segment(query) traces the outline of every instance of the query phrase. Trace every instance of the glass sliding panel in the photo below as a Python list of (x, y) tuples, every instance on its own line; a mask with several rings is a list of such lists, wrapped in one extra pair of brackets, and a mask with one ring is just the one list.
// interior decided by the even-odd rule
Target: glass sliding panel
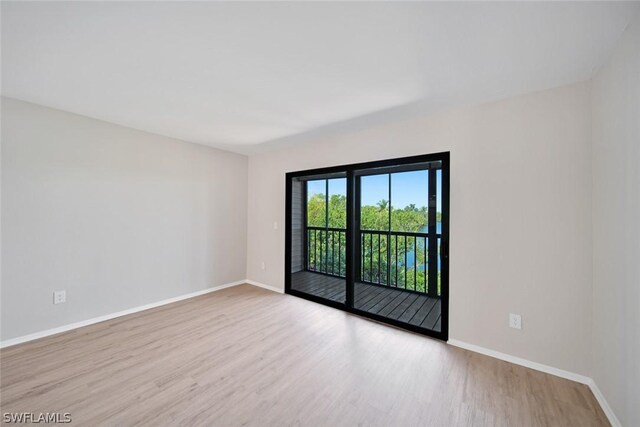
[[(360, 212), (359, 245), (358, 249), (360, 270), (354, 285), (354, 308), (378, 316), (424, 329), (439, 331), (441, 309), (440, 292), (430, 293), (429, 277), (435, 275), (430, 270), (430, 247), (439, 252), (439, 237), (435, 225), (440, 216), (434, 216), (437, 193), (437, 172), (429, 169), (430, 165), (425, 165), (423, 169), (390, 171), (389, 173), (373, 174), (369, 171), (363, 171), (358, 181), (360, 198), (359, 203)], [(432, 284), (436, 287), (436, 278)], [(432, 203), (434, 210), (430, 212)]]
[[(346, 298), (346, 226), (347, 222), (346, 213), (346, 178), (338, 177), (328, 177), (323, 179), (315, 178), (307, 180), (302, 178), (295, 180), (293, 184), (294, 206), (296, 197), (296, 181), (300, 183), (302, 196), (300, 200), (304, 214), (301, 229), (302, 246), (304, 250), (302, 256), (304, 267), (291, 272), (291, 289), (300, 292), (333, 301), (344, 303)], [(292, 224), (296, 223), (296, 219), (292, 217)], [(296, 247), (296, 243), (292, 241), (292, 248)], [(297, 233), (291, 232), (294, 239)]]
[(388, 234), (390, 223), (389, 174), (364, 176), (360, 178), (360, 192), (361, 196), (360, 209), (361, 246), (360, 251), (360, 277), (363, 282), (388, 285), (390, 281), (389, 256), (390, 242)]
[(392, 196), (391, 229), (394, 231), (417, 232), (427, 233), (428, 217), (427, 213), (428, 205), (428, 195), (429, 181), (427, 169), (418, 171), (395, 173), (391, 174), (391, 192)]
[(329, 205), (329, 228), (335, 228), (346, 229), (346, 178), (340, 178), (336, 179), (328, 179)]
[(381, 175), (373, 175), (361, 177), (361, 224), (360, 228), (363, 230), (370, 230), (387, 231), (389, 228), (389, 174), (383, 174)]
[(325, 227), (326, 223), (326, 180), (314, 180), (306, 182), (307, 188), (307, 226)]

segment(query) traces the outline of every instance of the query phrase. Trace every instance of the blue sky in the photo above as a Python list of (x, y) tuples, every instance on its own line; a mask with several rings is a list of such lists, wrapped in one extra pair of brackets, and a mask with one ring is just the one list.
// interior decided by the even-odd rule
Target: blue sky
[[(402, 209), (410, 204), (414, 204), (418, 207), (427, 206), (428, 198), (428, 174), (426, 170), (418, 171), (395, 173), (391, 175), (392, 204), (394, 208)], [(361, 196), (363, 205), (375, 205), (382, 199), (388, 199), (389, 183), (388, 174), (363, 176), (362, 181)], [(337, 194), (346, 195), (346, 179), (329, 179), (329, 195)], [(325, 194), (325, 180), (308, 181), (308, 197), (316, 193)], [(441, 189), (442, 181), (441, 170), (437, 170), (437, 189)], [(438, 193), (437, 211), (441, 211), (441, 198)]]

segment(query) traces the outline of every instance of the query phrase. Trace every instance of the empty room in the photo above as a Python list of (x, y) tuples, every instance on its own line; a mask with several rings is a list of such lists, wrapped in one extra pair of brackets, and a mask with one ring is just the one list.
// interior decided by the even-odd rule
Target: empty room
[(1, 39), (0, 422), (7, 425), (152, 426), (640, 426), (640, 2), (425, 2), (7, 1), (0, 2)]

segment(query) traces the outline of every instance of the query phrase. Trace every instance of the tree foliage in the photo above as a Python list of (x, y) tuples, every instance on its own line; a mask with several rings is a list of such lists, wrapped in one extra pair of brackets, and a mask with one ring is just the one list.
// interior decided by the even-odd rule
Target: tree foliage
[[(389, 214), (391, 218), (391, 231), (423, 232), (428, 222), (428, 211), (426, 206), (416, 207), (414, 203), (403, 208), (389, 207), (389, 200), (382, 199), (375, 205), (366, 205), (361, 207), (361, 228), (365, 230), (389, 230)], [(327, 216), (325, 195), (316, 193), (309, 198), (307, 206), (307, 226), (325, 227)], [(331, 195), (329, 199), (328, 228), (346, 228), (346, 195)], [(436, 212), (436, 221), (440, 221), (440, 212)]]

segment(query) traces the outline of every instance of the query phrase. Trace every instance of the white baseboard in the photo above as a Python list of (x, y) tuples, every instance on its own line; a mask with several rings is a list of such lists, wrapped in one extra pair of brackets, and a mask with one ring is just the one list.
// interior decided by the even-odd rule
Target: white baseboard
[(621, 423), (610, 406), (603, 394), (598, 387), (594, 380), (590, 378), (590, 383), (588, 384), (592, 392), (596, 398), (606, 416), (613, 427), (622, 427)]
[(591, 390), (613, 427), (623, 427), (603, 395), (592, 378), (582, 375), (535, 362), (525, 359), (496, 351), (479, 346), (454, 339), (449, 339), (447, 343), (454, 346), (485, 355), (515, 364), (563, 378), (587, 385)]
[(258, 287), (282, 294), (285, 293), (283, 289), (278, 288), (258, 282), (251, 280), (246, 279), (245, 283)]
[(60, 333), (127, 315), (187, 299), (235, 286), (248, 283), (247, 279), (233, 282), (182, 295), (152, 303), (101, 316), (73, 323), (50, 329), (18, 337), (6, 340), (0, 342), (0, 348), (4, 348)]
[(528, 360), (482, 347), (453, 339), (449, 339), (447, 343), (454, 346), (489, 356), (512, 363), (550, 374), (556, 376), (588, 385), (592, 379), (588, 377), (578, 374)]

